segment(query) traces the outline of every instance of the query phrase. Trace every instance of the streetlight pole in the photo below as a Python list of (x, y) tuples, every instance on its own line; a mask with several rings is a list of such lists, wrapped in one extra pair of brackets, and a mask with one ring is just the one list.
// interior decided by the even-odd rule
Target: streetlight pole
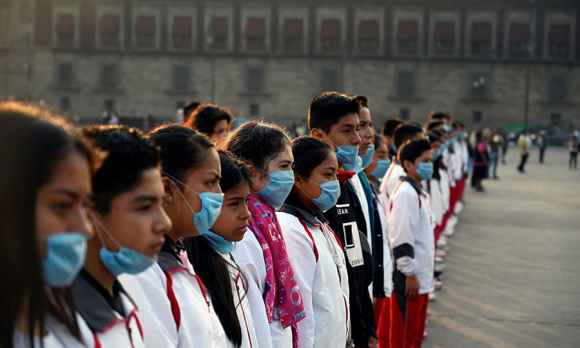
[(528, 131), (529, 121), (529, 102), (531, 70), (531, 60), (533, 55), (535, 51), (534, 46), (533, 36), (531, 32), (534, 18), (534, 11), (533, 7), (535, 0), (530, 0), (529, 25), (529, 36), (530, 40), (527, 47), (528, 55), (527, 53), (526, 72), (525, 99), (524, 110), (524, 131)]

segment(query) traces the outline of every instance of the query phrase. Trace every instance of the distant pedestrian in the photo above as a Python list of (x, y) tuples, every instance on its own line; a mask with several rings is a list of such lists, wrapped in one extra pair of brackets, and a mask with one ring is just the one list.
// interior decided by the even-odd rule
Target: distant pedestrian
[(502, 164), (507, 164), (505, 158), (508, 148), (509, 144), (509, 140), (507, 136), (507, 131), (506, 133), (505, 129), (502, 129), (501, 135), (502, 139)]
[(484, 192), (485, 191), (482, 185), (482, 180), (487, 178), (487, 174), (488, 170), (487, 166), (489, 165), (489, 156), (486, 144), (483, 138), (483, 135), (481, 131), (478, 131), (475, 136), (476, 140), (474, 151), (474, 159), (473, 164), (474, 168), (472, 176), (473, 180), (475, 183), (475, 189), (480, 192)]
[(493, 167), (493, 178), (497, 180), (499, 178), (497, 175), (497, 168), (500, 155), (500, 151), (502, 148), (503, 139), (501, 137), (497, 132), (497, 129), (493, 128), (491, 132), (491, 135), (489, 139), (489, 145), (491, 150), (490, 159), (491, 163), (488, 169), (488, 177), (490, 172)]
[(525, 129), (522, 134), (520, 136), (518, 140), (518, 144), (521, 158), (521, 162), (517, 168), (518, 172), (525, 173), (524, 167), (527, 161), (529, 154), (530, 150), (530, 146), (527, 139), (527, 132)]
[(576, 170), (577, 168), (577, 157), (580, 145), (578, 131), (575, 131), (573, 134), (569, 143), (570, 157), (569, 164), (569, 168), (572, 169), (572, 165)]
[(537, 143), (539, 150), (539, 163), (543, 164), (544, 162), (544, 155), (545, 151), (549, 146), (549, 144), (545, 137), (546, 133), (546, 132), (542, 130), (542, 131), (539, 132), (539, 137), (538, 135)]

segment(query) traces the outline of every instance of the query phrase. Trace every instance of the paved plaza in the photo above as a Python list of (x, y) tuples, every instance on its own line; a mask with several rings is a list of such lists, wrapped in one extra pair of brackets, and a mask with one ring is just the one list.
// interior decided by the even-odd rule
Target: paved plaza
[(482, 194), (466, 187), (466, 204), (454, 235), (450, 240), (451, 250), (447, 256), (443, 290), (437, 293), (437, 301), (430, 304), (427, 331), (429, 335), (423, 346), (429, 348), (467, 348), (490, 347), (504, 348), (527, 347), (580, 347), (580, 170), (568, 170), (568, 151), (563, 148), (549, 148), (543, 165), (538, 164), (538, 150), (534, 148), (527, 166), (528, 174), (519, 174), (515, 168), (519, 159), (517, 148), (511, 146), (507, 158), (508, 164), (499, 166), (500, 181), (488, 180), (483, 183), (488, 192)]

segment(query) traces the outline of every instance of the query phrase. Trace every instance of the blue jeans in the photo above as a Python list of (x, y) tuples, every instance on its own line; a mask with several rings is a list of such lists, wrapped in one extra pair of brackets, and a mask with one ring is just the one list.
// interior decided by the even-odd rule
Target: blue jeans
[(490, 154), (490, 158), (491, 164), (488, 168), (492, 168), (490, 167), (493, 166), (493, 176), (494, 178), (497, 177), (497, 169), (499, 157), (499, 152), (493, 152)]

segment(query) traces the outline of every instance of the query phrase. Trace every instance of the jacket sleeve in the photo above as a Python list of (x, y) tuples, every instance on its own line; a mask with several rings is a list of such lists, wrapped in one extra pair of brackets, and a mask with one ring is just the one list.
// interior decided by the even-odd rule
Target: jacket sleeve
[(414, 258), (414, 252), (415, 240), (412, 231), (416, 229), (417, 218), (419, 215), (419, 203), (417, 194), (415, 192), (399, 191), (393, 199), (391, 210), (389, 214), (389, 234), (392, 242), (393, 250), (393, 256), (396, 263), (397, 269), (401, 271), (405, 276), (413, 276), (416, 272), (416, 266)]

